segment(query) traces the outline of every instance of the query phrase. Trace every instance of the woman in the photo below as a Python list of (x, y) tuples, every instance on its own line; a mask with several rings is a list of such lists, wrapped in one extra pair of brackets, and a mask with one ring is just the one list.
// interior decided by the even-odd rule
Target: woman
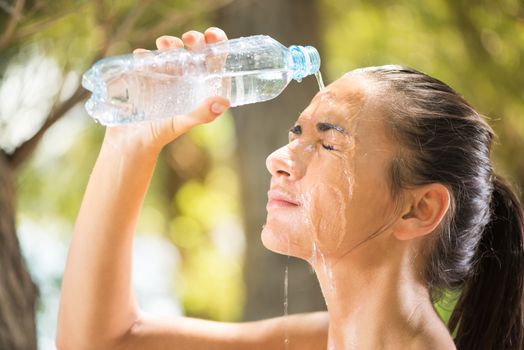
[[(185, 318), (159, 319), (142, 313), (136, 304), (131, 286), (131, 249), (137, 217), (158, 155), (163, 146), (196, 125), (212, 121), (229, 106), (222, 98), (210, 98), (191, 114), (143, 124), (108, 128), (77, 219), (63, 283), (57, 342), (59, 349), (280, 349), (432, 349), (523, 349), (522, 289), (524, 269), (522, 208), (512, 190), (493, 172), (489, 157), (493, 132), (470, 105), (446, 85), (417, 71), (395, 66), (364, 68), (348, 73), (315, 96), (290, 131), (289, 143), (268, 157), (267, 166), (272, 176), (267, 209), (269, 214), (261, 236), (265, 246), (271, 250), (303, 258), (315, 268), (328, 306), (328, 313), (305, 314), (242, 324), (229, 324)], [(223, 31), (212, 27), (204, 33), (188, 32), (182, 38), (162, 37), (157, 40), (157, 48), (192, 47), (227, 39)], [(461, 293), (447, 329), (433, 308), (432, 302), (448, 289)]]

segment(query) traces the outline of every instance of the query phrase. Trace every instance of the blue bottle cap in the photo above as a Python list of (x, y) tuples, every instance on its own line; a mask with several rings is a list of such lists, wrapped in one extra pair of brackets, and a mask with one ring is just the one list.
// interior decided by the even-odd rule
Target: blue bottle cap
[(293, 63), (292, 68), (294, 72), (293, 79), (300, 81), (305, 77), (316, 73), (319, 71), (321, 62), (319, 52), (312, 46), (303, 46), (293, 45), (289, 47), (291, 54)]

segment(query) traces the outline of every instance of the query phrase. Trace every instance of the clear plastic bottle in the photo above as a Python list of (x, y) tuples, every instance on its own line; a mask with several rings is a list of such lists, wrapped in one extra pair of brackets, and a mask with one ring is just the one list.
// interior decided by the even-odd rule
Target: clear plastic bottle
[(257, 35), (206, 45), (202, 50), (192, 51), (177, 48), (164, 51), (155, 51), (111, 57), (100, 60), (83, 75), (82, 85), (93, 94), (86, 104), (87, 112), (97, 121), (105, 125), (112, 125), (173, 116), (186, 113), (196, 108), (208, 96), (221, 96), (227, 98), (232, 106), (236, 106), (269, 100), (279, 95), (293, 78), (299, 82), (304, 77), (318, 72), (320, 67), (320, 58), (316, 48), (309, 46), (291, 46), (287, 48), (269, 36)]

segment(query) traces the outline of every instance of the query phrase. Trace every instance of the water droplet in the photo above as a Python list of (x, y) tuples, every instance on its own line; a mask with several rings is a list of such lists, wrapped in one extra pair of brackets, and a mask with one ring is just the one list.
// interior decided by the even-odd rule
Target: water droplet
[(285, 337), (284, 341), (285, 347), (286, 350), (289, 348), (289, 338), (287, 321), (288, 311), (288, 288), (289, 258), (289, 254), (288, 256), (288, 260), (286, 264), (285, 270), (284, 287), (284, 317), (284, 325)]

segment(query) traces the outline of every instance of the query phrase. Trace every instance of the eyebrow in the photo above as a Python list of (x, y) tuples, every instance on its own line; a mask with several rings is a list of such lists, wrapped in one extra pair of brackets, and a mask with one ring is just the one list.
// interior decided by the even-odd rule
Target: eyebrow
[(349, 135), (348, 131), (346, 129), (339, 125), (325, 122), (320, 122), (316, 124), (316, 127), (319, 132), (325, 132), (330, 130), (334, 130), (339, 132), (345, 135)]

